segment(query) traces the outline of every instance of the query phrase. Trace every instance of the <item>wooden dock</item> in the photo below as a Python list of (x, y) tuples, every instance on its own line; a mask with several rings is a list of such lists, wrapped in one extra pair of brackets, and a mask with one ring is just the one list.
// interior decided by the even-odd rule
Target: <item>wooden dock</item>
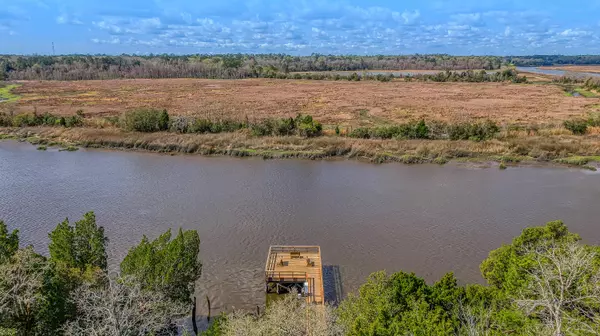
[(292, 290), (296, 290), (301, 296), (305, 297), (308, 303), (320, 304), (324, 304), (324, 296), (321, 255), (319, 246), (270, 246), (265, 269), (265, 283), (267, 293), (272, 293), (283, 294), (288, 293)]

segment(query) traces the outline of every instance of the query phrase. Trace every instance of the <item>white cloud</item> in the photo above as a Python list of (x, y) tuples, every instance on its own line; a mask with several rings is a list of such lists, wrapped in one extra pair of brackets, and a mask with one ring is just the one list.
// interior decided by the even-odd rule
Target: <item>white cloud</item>
[(121, 39), (114, 37), (114, 38), (103, 40), (95, 38), (91, 40), (93, 43), (100, 44), (121, 44)]
[(476, 22), (480, 20), (482, 16), (482, 14), (478, 13), (463, 13), (461, 14), (456, 14), (451, 16), (452, 19), (457, 21), (460, 22)]
[(573, 37), (578, 37), (589, 36), (593, 34), (591, 32), (579, 29), (567, 29), (558, 34), (562, 36)]
[(63, 13), (56, 18), (56, 23), (61, 24), (62, 24), (83, 25), (84, 23), (79, 19), (66, 13)]
[[(180, 0), (172, 0), (181, 5), (171, 5), (169, 1), (163, 0), (158, 7), (150, 5), (144, 11), (117, 8), (110, 14), (88, 18), (96, 38), (94, 43), (116, 44), (154, 48), (175, 47), (205, 49), (214, 52), (253, 52), (259, 49), (265, 52), (286, 52), (363, 53), (433, 52), (468, 53), (474, 50), (483, 53), (506, 53), (510, 50), (528, 50), (534, 46), (540, 46), (546, 50), (574, 45), (573, 40), (583, 43), (582, 37), (598, 41), (594, 20), (588, 27), (572, 28), (562, 27), (546, 13), (538, 11), (477, 10), (463, 6), (454, 10), (425, 11), (426, 6), (408, 9), (371, 6), (366, 2), (361, 6), (352, 6), (342, 0), (308, 0), (284, 2), (273, 0), (257, 0), (250, 2), (242, 2), (230, 11), (222, 5), (208, 6), (208, 11), (199, 11), (205, 4), (185, 7)], [(60, 15), (56, 20), (62, 24), (72, 21), (72, 17)]]
[(412, 12), (408, 11), (404, 11), (400, 16), (404, 24), (412, 24), (416, 22), (419, 19), (420, 15), (421, 15), (419, 10), (416, 10)]

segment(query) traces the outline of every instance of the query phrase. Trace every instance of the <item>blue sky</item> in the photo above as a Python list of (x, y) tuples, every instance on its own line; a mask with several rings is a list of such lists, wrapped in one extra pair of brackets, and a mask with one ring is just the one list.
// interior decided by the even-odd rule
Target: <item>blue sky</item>
[(54, 41), (57, 54), (78, 53), (229, 53), (284, 53), (296, 55), (308, 55), (312, 53), (339, 54), (384, 54), (445, 53), (463, 55), (584, 54), (600, 54), (600, 0), (544, 1), (534, 0), (505, 1), (480, 0), (442, 1), (360, 0), (124, 0), (0, 0), (0, 54), (51, 54)]

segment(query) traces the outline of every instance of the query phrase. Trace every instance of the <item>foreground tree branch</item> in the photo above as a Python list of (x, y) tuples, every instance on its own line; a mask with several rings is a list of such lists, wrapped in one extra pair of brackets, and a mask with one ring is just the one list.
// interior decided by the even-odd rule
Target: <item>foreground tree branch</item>
[(600, 278), (597, 267), (596, 252), (591, 248), (575, 242), (564, 244), (560, 244), (543, 249), (537, 248), (527, 248), (526, 254), (532, 257), (532, 267), (524, 270), (530, 277), (529, 283), (522, 291), (520, 298), (515, 301), (518, 307), (531, 316), (537, 316), (553, 335), (578, 334), (585, 333), (600, 334), (599, 324), (600, 290)]
[(65, 331), (66, 335), (122, 336), (139, 335), (151, 335), (160, 333), (162, 335), (176, 335), (178, 330), (175, 320), (184, 316), (187, 308), (167, 298), (160, 292), (143, 290), (140, 284), (132, 278), (114, 277), (107, 277), (106, 288), (95, 288), (85, 285), (76, 290), (72, 297), (77, 307), (78, 314), (76, 320), (67, 324)]

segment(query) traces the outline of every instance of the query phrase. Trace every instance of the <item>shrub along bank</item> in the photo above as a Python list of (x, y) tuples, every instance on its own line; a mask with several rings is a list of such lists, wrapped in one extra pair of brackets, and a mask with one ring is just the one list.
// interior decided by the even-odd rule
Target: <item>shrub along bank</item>
[[(497, 161), (510, 164), (525, 161), (556, 162), (562, 164), (572, 162), (571, 158), (586, 158), (586, 168), (594, 169), (600, 149), (600, 143), (594, 135), (581, 136), (589, 131), (589, 127), (600, 126), (600, 116), (593, 114), (579, 122), (566, 122), (563, 129), (550, 125), (541, 127), (512, 125), (500, 126), (489, 120), (470, 122), (450, 123), (438, 121), (421, 120), (404, 123), (355, 128), (334, 126), (330, 125), (327, 129), (310, 115), (299, 115), (294, 118), (276, 118), (251, 121), (247, 118), (243, 120), (199, 118), (184, 116), (170, 116), (166, 110), (150, 109), (137, 109), (117, 117), (87, 118), (81, 110), (76, 116), (62, 117), (48, 113), (40, 114), (35, 113), (15, 115), (0, 114), (0, 136), (19, 138), (35, 144), (49, 147), (58, 145), (68, 148), (73, 146), (138, 149), (162, 152), (198, 153), (204, 155), (256, 156), (266, 158), (301, 158), (318, 159), (334, 157), (357, 158), (379, 163), (385, 162), (424, 163), (430, 162), (445, 163), (453, 159), (481, 161)], [(568, 136), (567, 129), (574, 134)]]
[[(160, 132), (188, 133), (193, 134), (208, 134), (229, 133), (246, 130), (252, 135), (257, 137), (270, 136), (297, 136), (309, 138), (323, 136), (324, 126), (311, 116), (299, 114), (294, 118), (273, 118), (256, 121), (244, 120), (200, 118), (181, 116), (170, 116), (166, 110), (143, 108), (126, 112), (118, 118), (111, 117), (105, 118), (106, 122), (124, 130), (147, 133)], [(488, 120), (481, 122), (451, 124), (442, 122), (428, 122), (422, 120), (400, 124), (372, 127), (360, 127), (353, 130), (348, 130), (343, 134), (337, 125), (335, 133), (339, 136), (347, 136), (351, 138), (366, 139), (440, 139), (481, 141), (493, 138), (500, 130), (499, 126), (492, 121)], [(0, 113), (0, 126), (7, 127), (50, 126), (75, 127), (84, 126), (84, 115), (82, 111), (76, 115), (69, 117), (61, 117), (49, 113), (39, 114), (35, 113), (27, 114), (20, 114), (12, 116), (4, 113)]]

